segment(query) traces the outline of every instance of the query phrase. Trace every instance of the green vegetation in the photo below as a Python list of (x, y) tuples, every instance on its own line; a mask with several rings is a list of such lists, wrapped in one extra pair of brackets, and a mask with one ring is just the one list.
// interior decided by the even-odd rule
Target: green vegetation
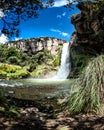
[(55, 67), (60, 65), (60, 62), (61, 56), (62, 55), (58, 54), (52, 58), (55, 60), (53, 60), (53, 64)]
[(71, 54), (70, 53), (71, 57), (71, 65), (72, 69), (71, 72), (69, 76), (70, 78), (77, 77), (78, 77), (78, 74), (79, 76), (88, 63), (91, 57), (95, 55), (94, 53), (96, 53), (91, 49), (90, 49), (87, 47), (80, 47), (82, 46), (75, 48), (71, 48), (70, 52)]
[(10, 104), (5, 97), (2, 97), (0, 93), (0, 117), (2, 115), (8, 117), (19, 117), (20, 116), (19, 112), (16, 107), (15, 108), (12, 104), (11, 106)]
[(13, 79), (18, 78), (23, 78), (29, 76), (29, 75), (28, 71), (27, 71), (21, 67), (20, 66), (5, 64), (1, 64), (0, 67), (0, 78), (12, 79), (13, 77)]
[(66, 105), (65, 105), (67, 109), (68, 109), (70, 113), (89, 112), (96, 112), (102, 107), (104, 113), (104, 55), (101, 55), (96, 58), (92, 59), (86, 67), (83, 72), (73, 85), (72, 88), (72, 89), (69, 94), (69, 96), (67, 100)]
[(42, 75), (43, 77), (45, 73), (49, 73), (47, 72), (48, 70), (50, 71), (52, 70), (53, 71), (55, 67), (59, 66), (60, 56), (60, 54), (55, 56), (52, 56), (47, 50), (41, 51), (33, 55), (29, 55), (26, 53), (25, 53), (21, 50), (16, 49), (15, 47), (11, 47), (9, 48), (5, 45), (0, 44), (0, 64), (1, 62), (0, 69), (0, 78), (12, 79), (17, 78), (22, 78), (30, 76), (33, 77), (38, 77)]
[(100, 30), (96, 32), (96, 36), (98, 36), (103, 37), (104, 35), (104, 30), (102, 29), (100, 29)]

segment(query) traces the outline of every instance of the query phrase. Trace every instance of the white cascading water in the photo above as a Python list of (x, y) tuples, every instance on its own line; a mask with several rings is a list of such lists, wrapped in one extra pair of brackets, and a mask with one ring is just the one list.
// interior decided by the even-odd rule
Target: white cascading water
[(61, 63), (58, 71), (56, 75), (55, 77), (54, 75), (54, 79), (66, 79), (67, 78), (69, 74), (71, 69), (70, 56), (70, 50), (69, 43), (64, 43), (63, 46), (61, 57)]

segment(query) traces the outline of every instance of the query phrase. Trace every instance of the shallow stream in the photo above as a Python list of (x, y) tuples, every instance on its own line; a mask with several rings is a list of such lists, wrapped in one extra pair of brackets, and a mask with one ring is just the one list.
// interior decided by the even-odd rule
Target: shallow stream
[(59, 97), (63, 97), (67, 96), (69, 90), (70, 90), (72, 82), (74, 81), (70, 80), (67, 80), (69, 79), (63, 80), (46, 79), (33, 79), (29, 78), (31, 79), (23, 79), (15, 80), (11, 80), (7, 81), (9, 80), (0, 79), (0, 92), (2, 92), (2, 95), (15, 97), (21, 99), (27, 99), (32, 100), (44, 98), (47, 97), (45, 98)]

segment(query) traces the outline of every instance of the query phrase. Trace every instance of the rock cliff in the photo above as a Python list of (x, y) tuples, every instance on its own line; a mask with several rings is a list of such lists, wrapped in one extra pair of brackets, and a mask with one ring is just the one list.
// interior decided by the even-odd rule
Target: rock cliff
[(9, 48), (10, 47), (14, 46), (18, 49), (21, 49), (25, 52), (31, 55), (32, 54), (34, 54), (38, 52), (47, 49), (45, 50), (51, 51), (49, 52), (53, 55), (57, 54), (60, 50), (59, 46), (61, 46), (67, 41), (55, 38), (43, 37), (39, 37), (41, 38), (33, 38), (25, 40), (21, 40), (9, 42), (6, 44)]
[(104, 3), (98, 2), (80, 2), (77, 6), (81, 11), (81, 12), (72, 16), (71, 20), (74, 25), (76, 29), (77, 40), (77, 44), (80, 45), (89, 47), (89, 46), (94, 49), (97, 53), (99, 53), (103, 51), (104, 51)]
[(104, 52), (104, 3), (99, 1), (97, 2), (80, 2), (77, 6), (81, 11), (81, 12), (72, 16), (71, 20), (72, 24), (74, 24), (76, 30), (75, 35), (76, 33), (76, 40), (77, 38), (76, 43), (80, 46), (89, 47), (98, 53)]
[[(1, 78), (6, 78), (10, 79), (15, 78), (20, 78), (24, 77), (24, 75), (37, 78), (37, 77), (44, 78), (44, 77), (47, 78), (55, 74), (59, 66), (62, 49), (63, 44), (67, 42), (66, 41), (61, 39), (46, 37), (41, 37), (39, 38), (33, 38), (25, 40), (12, 41), (4, 44), (0, 49), (1, 49), (0, 51), (1, 73)], [(18, 70), (22, 73), (19, 75), (18, 76), (18, 72), (13, 65), (18, 65), (24, 71)], [(5, 66), (10, 69), (10, 66), (12, 70), (13, 68), (13, 72), (5, 69)], [(6, 71), (6, 75), (5, 73)], [(4, 52), (6, 53), (3, 53)]]
[(78, 72), (82, 71), (83, 67), (88, 63), (89, 59), (93, 57), (93, 56), (97, 56), (99, 54), (104, 53), (104, 2), (99, 1), (97, 2), (90, 2), (86, 1), (88, 2), (82, 2), (78, 3), (77, 7), (81, 10), (80, 13), (76, 14), (75, 14), (71, 17), (71, 21), (72, 23), (75, 27), (75, 31), (72, 35), (72, 37), (70, 41), (71, 45), (71, 49), (72, 67), (72, 72)]

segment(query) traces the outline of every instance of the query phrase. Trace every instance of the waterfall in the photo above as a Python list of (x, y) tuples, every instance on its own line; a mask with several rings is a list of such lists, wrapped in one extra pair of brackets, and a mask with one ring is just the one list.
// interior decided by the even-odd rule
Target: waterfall
[(53, 77), (56, 79), (66, 79), (68, 76), (70, 72), (71, 67), (70, 58), (70, 50), (69, 43), (64, 43), (63, 46), (61, 57), (61, 63), (58, 71), (56, 75), (56, 76)]

